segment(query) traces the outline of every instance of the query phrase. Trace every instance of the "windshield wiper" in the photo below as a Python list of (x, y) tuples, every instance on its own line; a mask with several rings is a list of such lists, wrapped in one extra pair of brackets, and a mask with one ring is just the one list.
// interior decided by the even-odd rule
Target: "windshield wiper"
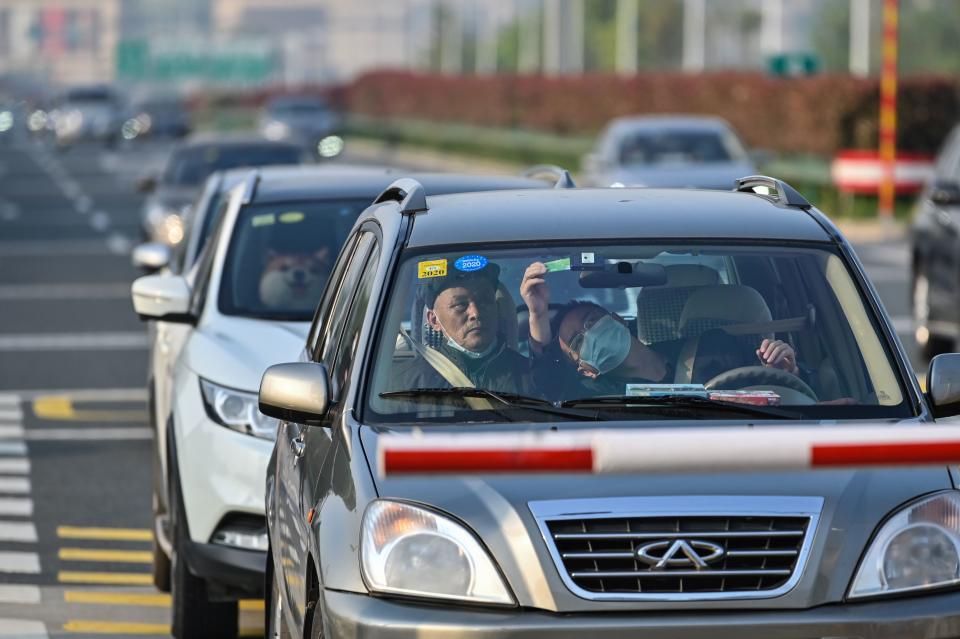
[(603, 407), (607, 406), (642, 407), (664, 407), (715, 410), (719, 412), (731, 412), (761, 417), (795, 419), (799, 417), (798, 413), (774, 407), (761, 406), (710, 399), (705, 397), (685, 395), (629, 396), (608, 396), (588, 397), (564, 401), (559, 404), (560, 407)]
[(548, 414), (560, 416), (575, 420), (586, 420), (595, 421), (599, 420), (598, 415), (567, 410), (557, 407), (548, 401), (539, 398), (506, 392), (500, 392), (482, 388), (470, 387), (449, 387), (447, 388), (421, 388), (383, 392), (378, 395), (386, 399), (396, 398), (447, 397), (467, 398), (472, 397), (490, 399), (505, 407), (527, 409)]

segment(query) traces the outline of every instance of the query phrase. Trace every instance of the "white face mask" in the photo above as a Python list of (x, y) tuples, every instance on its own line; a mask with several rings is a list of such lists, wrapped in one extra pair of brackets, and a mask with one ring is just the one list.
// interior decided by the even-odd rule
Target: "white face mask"
[(437, 318), (437, 322), (440, 326), (446, 338), (447, 345), (453, 349), (461, 353), (465, 356), (471, 359), (480, 359), (489, 355), (493, 352), (497, 345), (497, 340), (494, 340), (488, 348), (478, 352), (470, 350), (453, 340), (449, 335), (445, 328), (443, 326), (438, 317)]
[(594, 368), (600, 375), (608, 373), (622, 364), (630, 354), (631, 336), (627, 327), (610, 315), (606, 315), (595, 323), (583, 334), (583, 343), (580, 349), (579, 356), (582, 362)]

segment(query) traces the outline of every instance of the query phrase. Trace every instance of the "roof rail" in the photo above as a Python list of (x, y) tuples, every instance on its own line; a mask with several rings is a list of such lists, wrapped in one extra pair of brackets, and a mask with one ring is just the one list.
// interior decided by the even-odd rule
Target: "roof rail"
[(241, 203), (244, 205), (250, 204), (254, 197), (261, 177), (259, 169), (252, 169), (249, 173), (244, 181), (244, 189)]
[[(781, 204), (806, 210), (812, 208), (812, 204), (807, 201), (797, 190), (782, 180), (767, 176), (755, 175), (736, 179), (734, 191), (752, 193), (776, 199)], [(766, 187), (769, 193), (758, 193), (753, 189), (756, 187)]]
[(374, 204), (393, 201), (399, 203), (400, 214), (405, 215), (428, 211), (424, 186), (418, 181), (412, 178), (400, 178), (395, 181), (374, 200)]
[(534, 178), (545, 176), (555, 177), (556, 181), (553, 188), (564, 188), (562, 189), (576, 188), (576, 185), (568, 171), (556, 165), (546, 164), (540, 164), (529, 167), (521, 173), (521, 177)]

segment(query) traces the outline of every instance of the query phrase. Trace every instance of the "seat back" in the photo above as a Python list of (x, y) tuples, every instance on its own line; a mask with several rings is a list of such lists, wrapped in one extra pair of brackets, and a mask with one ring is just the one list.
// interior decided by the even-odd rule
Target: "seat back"
[(702, 287), (718, 285), (719, 281), (719, 273), (714, 269), (699, 264), (677, 264), (665, 266), (667, 283), (660, 286), (648, 286), (641, 289), (637, 297), (637, 338), (647, 345), (678, 339), (680, 317), (690, 295)]

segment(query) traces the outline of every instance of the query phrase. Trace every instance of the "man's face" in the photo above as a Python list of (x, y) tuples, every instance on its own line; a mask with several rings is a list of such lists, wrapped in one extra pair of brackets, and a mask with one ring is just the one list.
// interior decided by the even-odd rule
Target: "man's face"
[[(578, 371), (586, 377), (595, 378), (599, 376), (599, 372), (591, 365), (581, 361), (580, 352), (583, 345), (583, 336), (596, 322), (610, 314), (617, 321), (623, 323), (622, 319), (617, 315), (609, 313), (602, 308), (590, 305), (583, 305), (573, 309), (565, 315), (558, 328), (558, 336), (561, 349), (568, 358), (578, 367)], [(633, 345), (634, 340), (631, 338), (631, 351), (625, 364), (630, 364), (636, 350)]]
[(428, 311), (427, 319), (432, 328), (441, 331), (461, 346), (471, 351), (480, 352), (490, 347), (496, 338), (497, 328), (497, 312), (494, 286), (490, 283), (480, 281), (467, 285), (447, 288), (437, 296), (433, 309)]

